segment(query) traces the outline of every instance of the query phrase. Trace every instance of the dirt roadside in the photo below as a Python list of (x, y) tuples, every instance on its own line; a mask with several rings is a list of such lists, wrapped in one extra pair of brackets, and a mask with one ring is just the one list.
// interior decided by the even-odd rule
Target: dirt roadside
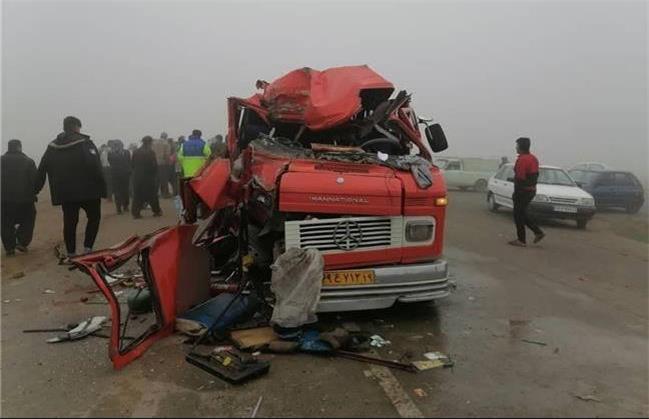
[[(396, 370), (393, 374), (424, 416), (645, 416), (649, 415), (648, 344), (648, 245), (616, 234), (616, 224), (629, 222), (626, 214), (599, 214), (584, 232), (565, 222), (545, 225), (548, 235), (542, 246), (515, 250), (503, 244), (514, 233), (509, 213), (489, 214), (479, 193), (451, 193), (446, 237), (447, 253), (458, 288), (449, 298), (436, 304), (402, 306), (389, 310), (325, 316), (325, 322), (352, 321), (393, 341), (379, 353), (388, 360), (410, 356), (418, 360), (425, 351), (438, 350), (450, 353), (456, 361), (455, 368), (433, 370), (414, 375)], [(2, 416), (249, 416), (260, 395), (264, 397), (258, 416), (395, 416), (397, 412), (376, 380), (365, 375), (368, 366), (351, 361), (301, 355), (273, 357), (270, 374), (240, 387), (229, 386), (184, 363), (181, 339), (173, 336), (155, 345), (147, 354), (120, 372), (113, 371), (108, 359), (106, 341), (97, 337), (70, 344), (48, 345), (43, 334), (23, 334), (21, 329), (61, 325), (91, 315), (109, 314), (104, 306), (80, 304), (79, 299), (92, 284), (85, 275), (56, 266), (52, 250), (62, 231), (59, 209), (40, 202), (36, 236), (31, 253), (2, 261), (2, 301), (2, 353)], [(131, 234), (144, 233), (174, 222), (172, 201), (163, 201), (164, 218), (156, 219), (147, 214), (136, 222), (126, 215), (117, 216), (107, 203), (97, 247), (115, 244)], [(422, 389), (426, 394), (418, 397), (413, 390)], [(43, 294), (44, 289), (53, 289), (57, 294)], [(587, 401), (577, 398), (589, 396), (598, 400)], [(24, 277), (11, 278), (21, 271)]]

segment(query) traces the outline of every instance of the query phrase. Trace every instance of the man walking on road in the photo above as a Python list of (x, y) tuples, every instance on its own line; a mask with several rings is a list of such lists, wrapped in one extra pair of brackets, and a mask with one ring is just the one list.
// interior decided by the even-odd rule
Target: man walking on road
[(202, 134), (201, 130), (195, 129), (190, 137), (180, 147), (178, 153), (178, 160), (181, 166), (183, 174), (183, 177), (194, 177), (200, 170), (207, 161), (211, 154), (211, 150), (208, 144), (201, 138)]
[(521, 137), (516, 140), (516, 150), (519, 155), (514, 167), (515, 176), (514, 183), (513, 206), (514, 208), (513, 213), (517, 231), (517, 239), (509, 242), (510, 245), (522, 247), (526, 247), (526, 226), (532, 230), (535, 234), (534, 243), (538, 243), (546, 236), (530, 217), (527, 210), (530, 203), (536, 194), (536, 186), (539, 174), (539, 166), (538, 159), (530, 151), (531, 142), (529, 138)]
[(42, 188), (48, 176), (52, 204), (56, 206), (61, 204), (64, 218), (63, 233), (68, 257), (76, 256), (76, 232), (80, 208), (86, 212), (87, 220), (84, 242), (84, 249), (86, 253), (91, 252), (94, 245), (99, 228), (101, 216), (101, 198), (106, 196), (106, 184), (103, 175), (99, 152), (89, 136), (80, 133), (81, 121), (73, 116), (67, 116), (63, 123), (64, 132), (60, 133), (48, 146), (39, 164), (36, 188), (37, 194)]
[(121, 140), (114, 140), (111, 144), (111, 150), (108, 155), (111, 170), (110, 174), (114, 192), (114, 199), (118, 215), (129, 211), (130, 191), (131, 161), (130, 153), (123, 148), (123, 144)]
[(36, 201), (35, 184), (37, 173), (37, 169), (33, 160), (22, 153), (22, 146), (20, 140), (13, 139), (8, 142), (8, 150), (1, 158), (1, 233), (3, 245), (7, 256), (15, 255), (15, 250), (26, 252), (32, 239), (36, 214), (35, 201)]
[(161, 216), (162, 212), (159, 205), (158, 194), (157, 195), (158, 188), (157, 175), (158, 167), (155, 153), (152, 148), (153, 140), (151, 136), (145, 136), (142, 140), (142, 146), (135, 151), (132, 157), (133, 174), (134, 196), (132, 207), (132, 214), (135, 219), (142, 218), (140, 213), (146, 203), (150, 204), (155, 216)]

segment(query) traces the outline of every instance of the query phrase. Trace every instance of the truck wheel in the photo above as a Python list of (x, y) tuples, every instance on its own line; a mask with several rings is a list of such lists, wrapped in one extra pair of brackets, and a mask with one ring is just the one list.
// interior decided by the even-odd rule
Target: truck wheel
[(480, 179), (476, 181), (474, 185), (474, 190), (475, 190), (479, 192), (485, 192), (487, 189), (487, 181), (484, 179)]
[(586, 229), (586, 228), (588, 221), (587, 219), (577, 219), (577, 227), (580, 229)]
[(492, 193), (489, 193), (487, 197), (487, 201), (489, 210), (493, 212), (497, 212), (500, 206), (500, 205), (495, 202), (495, 199)]

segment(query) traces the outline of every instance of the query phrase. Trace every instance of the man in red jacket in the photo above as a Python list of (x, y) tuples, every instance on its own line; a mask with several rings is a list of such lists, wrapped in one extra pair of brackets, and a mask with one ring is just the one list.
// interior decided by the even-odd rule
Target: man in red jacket
[(545, 235), (529, 216), (527, 210), (530, 203), (536, 194), (536, 186), (539, 173), (539, 164), (536, 156), (530, 153), (530, 148), (531, 142), (529, 138), (521, 137), (516, 140), (516, 148), (519, 155), (515, 164), (514, 169), (515, 174), (514, 185), (513, 204), (514, 208), (513, 213), (517, 231), (517, 239), (509, 242), (510, 245), (522, 247), (526, 247), (526, 226), (532, 230), (535, 234), (534, 243), (537, 243), (545, 237)]

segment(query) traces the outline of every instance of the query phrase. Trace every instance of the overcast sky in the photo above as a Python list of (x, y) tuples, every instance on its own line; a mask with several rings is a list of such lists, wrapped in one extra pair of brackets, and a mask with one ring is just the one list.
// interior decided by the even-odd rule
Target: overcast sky
[(445, 127), (452, 155), (513, 157), (513, 142), (518, 136), (529, 135), (542, 164), (568, 165), (580, 161), (604, 161), (647, 177), (648, 141), (647, 72), (647, 5), (645, 1), (443, 2), (368, 1), (352, 2), (274, 2), (40, 1), (2, 1), (2, 150), (11, 137), (23, 140), (25, 151), (37, 159), (60, 130), (63, 116), (76, 115), (83, 121), (83, 128), (98, 144), (115, 137), (135, 142), (147, 134), (157, 136), (163, 129), (175, 138), (200, 127), (207, 136), (225, 132), (225, 97), (251, 95), (258, 77), (269, 81), (296, 67), (308, 66), (318, 69), (349, 64), (368, 64), (399, 87), (411, 91), (418, 114), (432, 116)]

